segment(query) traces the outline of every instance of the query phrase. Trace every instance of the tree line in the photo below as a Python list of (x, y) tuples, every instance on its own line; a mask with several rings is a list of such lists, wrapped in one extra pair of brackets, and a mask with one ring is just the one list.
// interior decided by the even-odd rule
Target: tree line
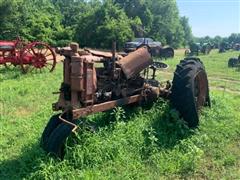
[(219, 36), (211, 37), (207, 36), (199, 38), (195, 37), (194, 37), (193, 41), (198, 42), (202, 44), (204, 43), (208, 43), (212, 45), (215, 48), (219, 48), (220, 45), (223, 44), (233, 45), (239, 43), (240, 45), (240, 33), (233, 33), (228, 37), (223, 37)]
[(87, 0), (0, 0), (0, 39), (13, 39), (19, 36), (29, 41), (43, 41), (55, 46), (65, 46), (71, 41), (79, 42), (81, 46), (85, 46), (97, 48), (110, 48), (113, 40), (117, 42), (120, 49), (125, 42), (135, 37), (150, 37), (157, 41), (161, 42), (165, 45), (170, 45), (176, 48), (186, 46), (193, 41), (192, 31), (187, 17), (180, 17), (177, 5), (176, 0)]

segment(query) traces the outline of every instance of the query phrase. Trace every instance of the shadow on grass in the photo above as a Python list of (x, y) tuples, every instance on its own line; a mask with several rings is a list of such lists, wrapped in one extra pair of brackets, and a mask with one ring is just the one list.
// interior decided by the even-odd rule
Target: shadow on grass
[[(145, 156), (147, 158), (153, 149), (152, 146), (154, 140), (154, 146), (159, 149), (171, 149), (180, 142), (180, 141), (189, 137), (194, 133), (194, 130), (188, 128), (185, 122), (180, 118), (178, 113), (176, 110), (172, 109), (167, 105), (162, 110), (164, 112), (151, 121), (152, 122), (143, 133), (145, 140), (143, 150), (143, 157)], [(111, 110), (104, 113), (98, 114), (101, 116), (95, 116), (90, 123), (88, 118), (84, 119), (84, 122), (87, 122), (87, 126), (93, 127), (93, 131), (96, 133), (102, 128), (107, 128), (108, 132), (114, 131), (114, 122), (116, 122), (116, 118), (114, 116), (115, 111)], [(134, 116), (138, 116), (139, 106), (136, 105), (132, 106), (123, 106), (125, 119), (120, 120), (127, 122), (132, 120)], [(146, 112), (152, 108), (157, 108), (153, 104), (149, 104), (140, 107), (141, 111), (148, 113), (152, 111)], [(78, 141), (75, 142), (73, 137), (68, 145), (71, 147), (74, 146), (74, 143), (82, 143)], [(90, 128), (83, 128), (83, 132), (86, 129)], [(81, 136), (81, 132), (77, 133)], [(144, 147), (149, 147), (145, 149)], [(84, 141), (84, 139), (81, 140)]]
[(157, 149), (158, 150), (164, 149), (166, 150), (174, 148), (180, 141), (189, 137), (194, 134), (194, 130), (189, 128), (188, 127), (185, 122), (179, 117), (179, 113), (174, 109), (171, 109), (168, 105), (164, 108), (164, 112), (160, 116), (155, 118), (150, 125), (147, 130), (143, 132), (145, 139), (145, 144), (143, 148), (142, 154), (144, 159), (147, 159), (152, 152), (152, 151)]
[(36, 69), (32, 70), (34, 71), (28, 72), (24, 74), (20, 68), (21, 67), (15, 66), (17, 67), (9, 68), (0, 68), (0, 82), (4, 82), (2, 81), (7, 80), (17, 79), (21, 77), (24, 77), (26, 75), (36, 75), (40, 74), (51, 73), (47, 70)]
[(42, 160), (43, 162), (44, 156), (47, 158), (46, 154), (42, 151), (38, 143), (37, 143), (32, 145), (32, 144), (28, 146), (28, 145), (22, 148), (22, 152), (21, 155), (15, 158), (10, 160), (6, 160), (0, 163), (0, 179), (7, 180), (23, 179), (28, 177), (30, 174), (34, 172), (40, 168), (40, 164)]
[[(78, 123), (84, 125), (89, 128), (86, 129), (91, 129), (96, 132), (100, 129), (103, 128), (110, 128), (107, 130), (109, 130), (113, 129), (111, 125), (115, 123), (113, 122), (116, 122), (116, 119), (114, 109), (113, 109), (103, 112), (101, 112), (96, 114), (91, 118), (88, 117), (82, 118), (81, 119)], [(123, 109), (124, 113), (124, 118), (123, 118), (119, 120), (127, 122), (130, 121), (132, 118), (132, 116), (136, 115), (139, 110), (139, 107), (135, 105), (131, 105), (133, 106), (126, 106), (120, 107)]]
[(240, 64), (236, 69), (236, 71), (240, 72)]
[[(143, 132), (145, 139), (142, 149), (142, 158), (147, 159), (151, 154), (153, 150), (152, 145), (153, 140), (155, 145), (159, 149), (170, 149), (174, 147), (181, 140), (188, 137), (192, 134), (191, 130), (187, 128), (183, 121), (179, 120), (177, 116), (175, 111), (171, 110), (167, 105), (164, 111), (164, 113), (152, 120), (152, 122), (147, 129), (151, 129)], [(0, 179), (22, 179), (27, 178), (33, 173), (41, 169), (41, 164), (48, 161), (49, 157), (42, 150), (38, 143), (31, 145), (26, 145), (22, 150), (22, 154), (14, 159), (5, 161), (0, 164)], [(114, 131), (114, 123), (112, 126), (112, 122), (114, 122), (114, 115), (112, 110), (104, 113), (100, 113), (96, 115), (90, 119), (90, 123), (92, 122), (96, 128), (95, 131), (96, 132), (100, 129), (105, 127), (110, 131)], [(125, 116), (124, 121), (131, 121), (132, 117), (138, 114), (139, 108), (137, 107), (125, 107)], [(70, 142), (70, 146), (74, 146), (74, 138), (72, 142)], [(154, 134), (155, 139), (151, 139)], [(152, 107), (143, 107), (148, 109)], [(76, 141), (78, 143), (82, 142)]]
[(0, 82), (5, 81), (3, 80), (7, 80), (16, 79), (22, 75), (22, 73), (20, 69), (16, 67), (15, 68), (11, 68), (11, 69), (6, 68), (2, 67), (4, 68), (0, 68)]

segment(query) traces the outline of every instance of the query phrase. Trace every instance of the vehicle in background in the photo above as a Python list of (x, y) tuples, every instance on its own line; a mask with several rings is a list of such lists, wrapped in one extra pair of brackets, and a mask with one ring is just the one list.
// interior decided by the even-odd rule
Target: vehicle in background
[(152, 55), (155, 56), (162, 58), (173, 58), (174, 56), (174, 49), (171, 47), (163, 47), (161, 42), (157, 41), (152, 40), (154, 39), (148, 38), (136, 38), (132, 41), (128, 42), (125, 43), (124, 48), (124, 52), (128, 53), (132, 52), (136, 50), (144, 45), (146, 45), (150, 48), (151, 52)]
[(212, 49), (212, 47), (210, 43), (191, 43), (190, 46), (190, 48), (185, 51), (185, 56), (192, 56), (197, 55), (197, 56), (201, 53), (206, 55), (210, 53)]

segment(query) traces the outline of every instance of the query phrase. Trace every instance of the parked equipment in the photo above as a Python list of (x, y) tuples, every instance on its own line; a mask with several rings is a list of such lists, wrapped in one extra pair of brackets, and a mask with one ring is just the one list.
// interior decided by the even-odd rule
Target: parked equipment
[(239, 54), (238, 58), (230, 58), (228, 62), (228, 66), (229, 68), (240, 67), (240, 56)]
[(0, 65), (4, 65), (6, 68), (17, 67), (15, 66), (20, 66), (23, 73), (31, 72), (32, 70), (41, 71), (45, 69), (51, 72), (54, 70), (56, 63), (56, 56), (52, 48), (48, 45), (42, 42), (36, 42), (28, 43), (24, 42), (19, 38), (15, 39), (17, 40), (11, 41), (0, 41)]
[(190, 45), (190, 49), (187, 49), (185, 52), (185, 56), (192, 56), (196, 55), (197, 56), (201, 53), (206, 55), (210, 53), (212, 49), (212, 46), (208, 43), (191, 43)]
[(174, 49), (172, 47), (166, 46), (168, 47), (163, 47), (161, 42), (157, 41), (152, 40), (154, 39), (148, 38), (135, 38), (134, 40), (130, 42), (126, 42), (124, 46), (124, 52), (128, 53), (136, 50), (140, 47), (147, 45), (150, 49), (151, 55), (157, 57), (159, 57), (163, 59), (172, 58), (174, 57)]
[(136, 104), (151, 103), (155, 101), (160, 97), (170, 99), (172, 106), (176, 108), (180, 113), (182, 117), (190, 127), (197, 127), (199, 120), (198, 110), (205, 106), (210, 106), (209, 89), (207, 76), (203, 63), (197, 58), (186, 58), (180, 62), (176, 69), (172, 83), (167, 82), (164, 87), (156, 79), (156, 72), (160, 67), (167, 68), (167, 66), (160, 63), (153, 62), (149, 48), (145, 46), (140, 48), (124, 57), (115, 52), (116, 45), (114, 44), (112, 53), (89, 50), (90, 49), (80, 50), (78, 44), (73, 43), (68, 47), (57, 50), (59, 54), (65, 56), (64, 65), (64, 79), (59, 92), (59, 98), (57, 102), (53, 104), (53, 111), (60, 111), (60, 113), (51, 117), (42, 135), (41, 141), (41, 145), (46, 152), (51, 153), (62, 158), (64, 154), (64, 144), (66, 139), (72, 132), (81, 127), (81, 123), (77, 126), (77, 120), (82, 117), (95, 113), (105, 111), (116, 107), (134, 103)]

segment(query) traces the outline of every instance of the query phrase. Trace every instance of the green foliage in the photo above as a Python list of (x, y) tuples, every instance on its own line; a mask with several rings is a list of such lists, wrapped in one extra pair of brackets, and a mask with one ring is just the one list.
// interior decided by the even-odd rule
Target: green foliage
[(212, 44), (215, 48), (217, 48), (221, 45), (219, 44), (227, 44), (232, 46), (233, 45), (236, 43), (240, 43), (240, 33), (233, 33), (228, 37), (224, 37), (216, 36), (213, 38), (212, 38), (208, 36), (199, 38), (195, 37), (194, 40), (195, 42), (204, 43), (208, 43)]
[[(187, 17), (180, 17), (177, 5), (175, 0), (171, 0), (167, 1), (163, 0), (86, 0), (7, 0), (0, 0), (0, 39), (5, 39), (9, 40), (14, 39), (19, 35), (24, 39), (31, 41), (39, 40), (47, 42), (54, 46), (65, 46), (71, 41), (77, 41), (82, 46), (86, 46), (98, 48), (110, 48), (113, 40), (118, 42), (118, 49), (121, 49), (126, 41), (133, 39), (133, 37), (150, 37), (160, 42), (164, 45), (170, 45), (176, 48), (189, 45), (193, 40), (191, 28)], [(214, 38), (207, 37), (199, 38), (195, 38), (194, 41), (202, 43), (208, 42), (217, 47), (223, 42), (231, 44), (240, 42), (240, 34), (232, 34), (229, 38), (224, 38), (217, 36)]]
[(4, 21), (1, 21), (2, 25), (0, 23), (0, 28), (3, 33), (1, 34), (0, 39), (14, 39), (20, 35), (24, 39), (31, 41), (43, 41), (51, 44), (52, 45), (62, 45), (63, 43), (70, 42), (72, 35), (72, 30), (68, 28), (65, 30), (61, 24), (61, 15), (59, 11), (55, 10), (55, 8), (51, 2), (47, 0), (18, 0), (10, 1), (6, 1), (0, 2), (0, 7), (3, 11), (1, 10), (0, 17)]
[(113, 4), (109, 0), (99, 6), (94, 8), (82, 17), (79, 22), (76, 29), (76, 40), (83, 46), (97, 47), (104, 48), (111, 48), (113, 41), (117, 41), (119, 46), (122, 47), (125, 42), (133, 37), (133, 33), (131, 27), (132, 22), (126, 15), (124, 11)]
[(105, 0), (103, 1), (97, 0), (41, 0), (37, 1), (23, 0), (0, 0), (0, 28), (1, 32), (0, 39), (13, 39), (18, 35), (30, 41), (38, 40), (47, 42), (55, 46), (62, 46), (73, 40), (78, 42), (83, 46), (87, 46), (101, 48), (107, 48), (111, 47), (112, 41), (117, 41), (119, 48), (123, 47), (124, 42), (130, 40), (134, 37), (151, 37), (162, 42), (164, 45), (168, 44), (177, 47), (184, 45), (189, 42), (189, 36), (191, 36), (187, 20), (183, 24), (180, 18), (175, 0), (168, 1), (162, 0), (130, 0), (125, 1), (121, 0)]
[(17, 5), (22, 2), (20, 1), (4, 0), (0, 0), (0, 20), (1, 18), (0, 25), (0, 39), (14, 39), (16, 35), (17, 32), (17, 34), (19, 33), (19, 29), (22, 27), (21, 22), (21, 15), (18, 11), (20, 10), (20, 7)]
[(189, 21), (187, 17), (184, 16), (180, 18), (180, 22), (183, 28), (184, 35), (183, 46), (186, 47), (187, 45), (191, 45), (190, 44), (193, 40), (192, 31), (190, 25), (189, 26)]

